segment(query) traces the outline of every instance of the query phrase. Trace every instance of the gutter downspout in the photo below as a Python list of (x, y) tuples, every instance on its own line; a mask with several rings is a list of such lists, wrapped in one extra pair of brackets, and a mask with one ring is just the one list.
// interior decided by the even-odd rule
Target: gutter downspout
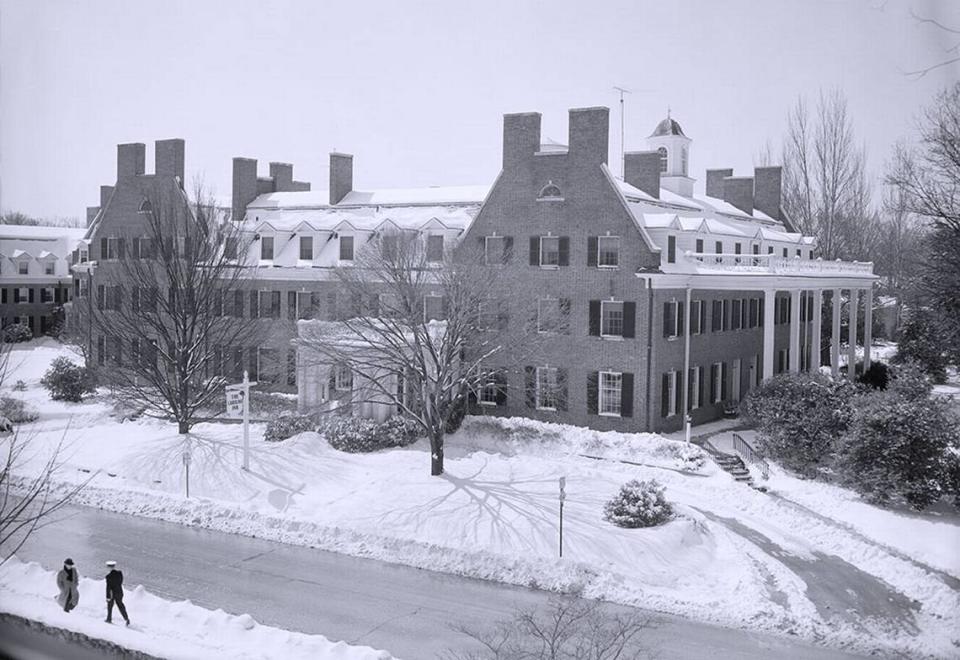
[(684, 353), (683, 389), (682, 398), (683, 405), (682, 410), (685, 433), (685, 440), (689, 445), (691, 438), (691, 425), (689, 411), (689, 383), (690, 361), (690, 348), (692, 328), (691, 315), (691, 297), (692, 291), (688, 281), (685, 291), (685, 316), (686, 318), (684, 340), (685, 340)]
[(648, 292), (647, 334), (646, 358), (647, 368), (647, 379), (648, 383), (646, 399), (647, 401), (647, 421), (646, 428), (648, 432), (654, 432), (653, 423), (653, 396), (652, 398), (654, 372), (652, 360), (652, 330), (653, 324), (652, 320), (654, 308), (653, 305), (652, 282), (650, 277), (643, 278)]

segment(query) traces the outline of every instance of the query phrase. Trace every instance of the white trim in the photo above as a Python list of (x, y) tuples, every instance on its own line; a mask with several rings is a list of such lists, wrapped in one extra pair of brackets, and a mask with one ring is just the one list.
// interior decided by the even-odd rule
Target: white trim
[[(596, 260), (598, 269), (613, 270), (619, 269), (620, 265), (621, 247), (621, 236), (608, 236), (598, 236)], [(616, 246), (617, 264), (602, 264), (600, 256), (603, 251), (601, 248), (601, 242), (603, 239), (614, 240), (616, 241)]]
[[(624, 308), (624, 300), (610, 299), (612, 300), (600, 300), (600, 337), (610, 339), (623, 339), (623, 326), (625, 321)], [(619, 304), (621, 313), (621, 326), (619, 334), (604, 334), (604, 304)]]
[(714, 389), (714, 395), (710, 403), (712, 404), (721, 403), (723, 400), (723, 383), (725, 375), (724, 362), (718, 361), (711, 364), (717, 368), (715, 378), (712, 384)]
[(554, 371), (553, 386), (556, 389), (559, 383), (557, 382), (559, 373), (557, 368), (545, 366), (546, 367), (536, 367), (535, 372), (534, 392), (535, 400), (535, 407), (537, 410), (550, 411), (555, 412), (558, 408), (555, 406), (545, 406), (541, 405), (541, 372)]
[[(622, 411), (621, 407), (622, 401), (623, 372), (605, 371), (600, 371), (598, 374), (598, 387), (597, 385), (598, 395), (597, 408), (599, 416), (618, 417), (622, 417)], [(617, 412), (604, 412), (604, 375), (609, 376), (615, 376), (619, 377), (618, 397), (616, 403)]]

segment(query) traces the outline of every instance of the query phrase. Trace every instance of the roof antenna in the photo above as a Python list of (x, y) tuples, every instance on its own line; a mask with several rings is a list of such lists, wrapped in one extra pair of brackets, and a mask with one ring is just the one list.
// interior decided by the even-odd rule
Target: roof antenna
[(629, 94), (631, 91), (622, 87), (614, 86), (613, 89), (619, 92), (620, 96), (619, 103), (620, 103), (621, 125), (621, 155), (620, 159), (621, 165), (621, 179), (625, 178), (625, 162), (624, 139), (624, 94)]

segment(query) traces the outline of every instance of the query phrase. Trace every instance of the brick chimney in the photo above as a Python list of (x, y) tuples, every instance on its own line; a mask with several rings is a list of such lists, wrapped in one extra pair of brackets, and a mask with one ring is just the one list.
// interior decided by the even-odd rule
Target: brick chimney
[(291, 191), (293, 186), (293, 165), (288, 163), (274, 162), (269, 163), (269, 173), (274, 182), (274, 190), (277, 192), (284, 192)]
[(183, 139), (156, 140), (155, 145), (155, 175), (161, 176), (179, 177), (180, 187), (183, 188), (185, 151), (185, 143)]
[(776, 220), (781, 220), (782, 170), (780, 166), (755, 167), (754, 186), (754, 204), (756, 209)]
[(541, 113), (529, 112), (531, 113), (521, 113), (505, 114), (503, 120), (503, 170), (510, 170), (529, 160), (540, 149), (541, 135)]
[(100, 188), (100, 207), (101, 209), (105, 208), (111, 197), (114, 191), (114, 187), (102, 185)]
[(570, 158), (581, 164), (596, 165), (605, 164), (607, 160), (609, 147), (609, 109), (605, 107), (593, 107), (589, 108), (570, 109), (569, 114), (569, 152)]
[(233, 162), (232, 191), (232, 205), (231, 218), (238, 222), (243, 221), (246, 208), (257, 196), (257, 159), (234, 157)]
[(86, 225), (87, 227), (91, 226), (93, 222), (100, 210), (100, 207), (86, 207)]
[(656, 151), (637, 151), (624, 153), (624, 181), (629, 184), (655, 198), (659, 198), (660, 186), (660, 154)]
[(332, 206), (341, 202), (347, 194), (351, 192), (353, 187), (353, 155), (333, 152), (330, 155), (329, 178), (329, 193), (330, 197), (329, 201)]
[(141, 175), (145, 173), (145, 144), (141, 143), (118, 144), (117, 151), (117, 180), (121, 179)]
[(728, 203), (747, 214), (752, 215), (754, 207), (753, 197), (754, 183), (753, 177), (738, 177), (728, 176), (723, 179), (723, 200)]
[(705, 192), (707, 196), (722, 199), (724, 195), (724, 178), (733, 176), (733, 168), (728, 169), (706, 169), (706, 188)]

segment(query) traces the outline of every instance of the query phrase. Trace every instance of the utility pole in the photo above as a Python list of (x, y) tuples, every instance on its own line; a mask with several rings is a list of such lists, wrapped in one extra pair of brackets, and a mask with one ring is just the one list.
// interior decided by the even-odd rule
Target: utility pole
[(624, 94), (630, 94), (630, 90), (618, 86), (614, 86), (613, 89), (619, 92), (620, 113), (621, 125), (620, 155), (621, 171), (621, 178), (625, 177), (625, 126), (624, 103)]

